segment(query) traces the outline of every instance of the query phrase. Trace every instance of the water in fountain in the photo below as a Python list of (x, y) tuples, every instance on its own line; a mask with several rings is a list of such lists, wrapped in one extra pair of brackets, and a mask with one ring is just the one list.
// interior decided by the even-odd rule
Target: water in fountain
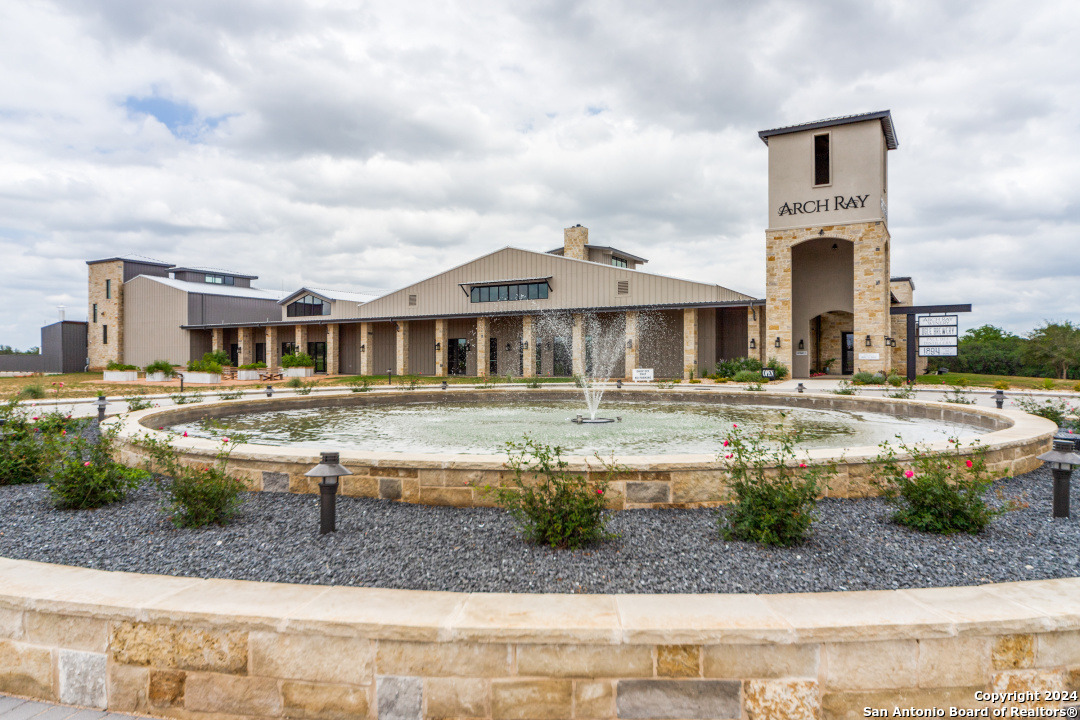
[[(603, 315), (589, 312), (578, 314), (577, 321), (583, 324), (579, 331), (583, 335), (584, 372), (575, 376), (583, 392), (590, 419), (596, 421), (598, 409), (605, 389), (604, 383), (609, 382), (615, 369), (624, 358), (625, 338), (624, 317), (620, 314), (611, 313)], [(537, 318), (535, 324), (538, 338), (572, 338), (575, 330), (575, 316), (564, 312), (543, 312)]]

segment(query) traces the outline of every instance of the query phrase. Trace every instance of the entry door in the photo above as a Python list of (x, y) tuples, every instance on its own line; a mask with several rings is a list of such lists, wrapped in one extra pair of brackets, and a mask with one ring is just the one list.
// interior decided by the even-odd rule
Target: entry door
[(326, 342), (308, 342), (308, 346), (307, 353), (315, 362), (314, 372), (318, 374), (326, 374)]
[(849, 375), (853, 373), (854, 363), (854, 337), (853, 332), (841, 332), (842, 362), (841, 373), (844, 375)]
[(265, 355), (266, 343), (256, 343), (255, 345), (254, 362), (265, 362)]
[(231, 344), (229, 353), (230, 357), (230, 362), (231, 366), (235, 367), (239, 364), (238, 360), (239, 356), (239, 344)]
[(467, 359), (468, 343), (466, 338), (453, 338), (449, 340), (448, 353), (448, 375), (463, 376), (467, 374)]
[(571, 339), (563, 337), (555, 337), (553, 343), (553, 375), (557, 377), (568, 377), (572, 375), (573, 371), (572, 362)]
[(498, 342), (497, 338), (493, 337), (489, 339), (489, 375), (498, 375)]

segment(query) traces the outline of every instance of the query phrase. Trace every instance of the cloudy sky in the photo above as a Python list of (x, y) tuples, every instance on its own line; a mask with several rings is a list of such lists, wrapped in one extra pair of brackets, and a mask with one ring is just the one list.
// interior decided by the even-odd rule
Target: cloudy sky
[(763, 295), (767, 149), (755, 135), (759, 129), (865, 111), (892, 109), (901, 148), (889, 154), (893, 274), (915, 276), (918, 302), (972, 302), (965, 326), (993, 323), (1021, 333), (1048, 319), (1080, 321), (1080, 48), (1080, 9), (1074, 2), (801, 1), (599, 2), (336, 2), (332, 0), (8, 0), (0, 5), (0, 261), (0, 344), (39, 345), (39, 326), (54, 321), (61, 303), (72, 320), (86, 316), (86, 260), (135, 253), (179, 264), (211, 265), (259, 275), (261, 287), (291, 289), (305, 283), (381, 293), (505, 245), (544, 250), (561, 245), (562, 228), (581, 222), (592, 240), (650, 258), (647, 269)]

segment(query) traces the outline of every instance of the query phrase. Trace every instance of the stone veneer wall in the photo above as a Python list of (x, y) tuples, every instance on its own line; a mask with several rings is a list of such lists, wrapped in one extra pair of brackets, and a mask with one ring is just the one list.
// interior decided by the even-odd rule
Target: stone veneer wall
[[(748, 404), (796, 405), (826, 409), (862, 410), (977, 424), (993, 432), (982, 436), (989, 470), (998, 476), (1025, 473), (1042, 465), (1035, 456), (1049, 449), (1056, 427), (1050, 421), (1016, 411), (876, 398), (852, 398), (829, 395), (787, 395), (711, 390), (707, 392), (665, 391), (661, 396), (672, 401), (706, 401)], [(500, 456), (382, 453), (341, 451), (341, 461), (354, 475), (342, 477), (339, 493), (347, 496), (370, 497), (422, 504), (466, 507), (494, 505), (481, 488), (509, 483), (509, 475)], [(728, 466), (712, 456), (657, 456), (618, 457), (622, 471), (612, 479), (605, 497), (611, 509), (713, 507), (728, 499)], [(138, 433), (156, 435), (158, 426), (266, 409), (268, 403), (277, 408), (302, 408), (411, 401), (447, 397), (444, 390), (260, 399), (144, 411), (111, 422), (124, 422), (121, 440)], [(234, 449), (229, 468), (254, 490), (318, 493), (317, 483), (303, 474), (320, 461), (318, 454), (304, 448), (243, 445)], [(826, 492), (829, 497), (864, 497), (878, 495), (869, 463), (879, 452), (875, 447), (849, 449), (837, 463), (839, 473)], [(189, 463), (202, 465), (217, 454), (217, 444), (209, 440), (188, 438), (182, 440), (168, 435)], [(570, 471), (607, 476), (597, 464), (585, 458), (570, 458)], [(120, 459), (130, 465), (141, 466), (146, 458), (128, 442), (121, 448)], [(538, 389), (527, 393), (538, 399), (561, 398), (577, 390)], [(834, 462), (834, 450), (812, 450), (810, 462)], [(481, 401), (497, 390), (458, 393), (458, 399)], [(605, 398), (632, 397), (648, 390), (607, 390)], [(942, 452), (952, 447), (941, 441)]]
[(976, 692), (1080, 692), (1080, 578), (955, 588), (784, 595), (528, 595), (433, 592), (291, 585), (114, 573), (0, 558), (0, 692), (105, 709), (189, 720), (259, 718), (419, 720), (441, 718), (493, 719), (737, 718), (799, 720), (862, 718), (867, 707), (891, 712), (893, 708), (1059, 708), (1076, 702), (992, 703), (977, 701)]
[[(88, 361), (90, 370), (103, 370), (110, 361), (123, 362), (124, 329), (123, 296), (123, 261), (116, 261), (96, 263), (88, 266)], [(108, 326), (108, 344), (102, 344), (102, 325)], [(110, 281), (110, 298), (106, 298), (105, 287), (106, 280)], [(98, 307), (98, 317), (95, 323), (93, 309), (95, 303)]]

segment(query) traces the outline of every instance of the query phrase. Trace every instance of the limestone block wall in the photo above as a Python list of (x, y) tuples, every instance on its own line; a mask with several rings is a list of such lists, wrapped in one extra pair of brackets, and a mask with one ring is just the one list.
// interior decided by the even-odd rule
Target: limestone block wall
[[(123, 362), (124, 334), (123, 289), (123, 261), (114, 261), (93, 264), (88, 266), (88, 347), (89, 369), (94, 370), (103, 370), (110, 361)], [(95, 323), (93, 308), (97, 305), (97, 320)], [(106, 343), (102, 327), (107, 327), (107, 341)], [(106, 280), (109, 284), (109, 297), (106, 297)]]
[[(1023, 708), (1029, 712), (1078, 705), (1045, 695), (1080, 691), (1080, 578), (955, 588), (783, 595), (529, 595), (433, 592), (268, 584), (239, 581), (137, 575), (0, 559), (0, 692), (124, 712), (190, 720), (276, 718), (416, 720), (471, 718), (480, 720), (709, 718), (809, 720), (865, 717), (865, 708)], [(1038, 702), (987, 702), (980, 692), (1042, 692)]]
[(832, 357), (834, 361), (829, 368), (829, 374), (838, 375), (842, 373), (843, 365), (843, 349), (841, 332), (853, 332), (853, 316), (849, 313), (830, 313), (821, 316), (821, 339), (820, 356), (822, 365)]

